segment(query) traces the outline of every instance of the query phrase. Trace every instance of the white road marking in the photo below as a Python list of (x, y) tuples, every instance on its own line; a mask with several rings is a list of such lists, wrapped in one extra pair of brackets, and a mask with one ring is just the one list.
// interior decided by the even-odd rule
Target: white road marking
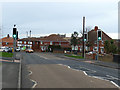
[(37, 86), (37, 82), (31, 79), (30, 80), (35, 83), (34, 84), (32, 87), (33, 88), (35, 88)]
[[(119, 88), (120, 88), (115, 82), (108, 80), (107, 79), (111, 79), (111, 78), (103, 77), (93, 76), (89, 76), (85, 71), (79, 70), (74, 69), (67, 65), (59, 64), (57, 65), (61, 65), (69, 67), (69, 68), (74, 70), (77, 71), (81, 71), (86, 75), (89, 77), (91, 77), (103, 80), (111, 82), (112, 84)], [(106, 79), (104, 78), (108, 78)], [(89, 70), (90, 70), (90, 69), (89, 68)]]
[(106, 76), (111, 78), (112, 79), (120, 80), (120, 79), (117, 78), (109, 75), (106, 75)]
[(45, 57), (37, 54), (36, 55), (44, 59), (49, 59)]
[(84, 70), (83, 73), (87, 76), (88, 75)]
[[(35, 80), (29, 79), (35, 84), (31, 87), (34, 88), (35, 88), (37, 84), (37, 82)], [(30, 73), (28, 74), (29, 76), (32, 75), (32, 71), (29, 70)]]
[(29, 75), (28, 73), (29, 76), (32, 75), (32, 71), (29, 70)]
[(120, 86), (119, 86), (115, 83), (113, 81), (109, 81), (117, 87), (120, 88)]

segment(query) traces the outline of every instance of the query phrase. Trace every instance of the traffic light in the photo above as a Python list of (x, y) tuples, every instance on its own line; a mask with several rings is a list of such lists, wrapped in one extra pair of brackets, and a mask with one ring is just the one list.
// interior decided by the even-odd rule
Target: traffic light
[(17, 32), (16, 28), (13, 28), (13, 38), (16, 38), (16, 32)]
[(84, 41), (87, 41), (87, 33), (85, 33), (84, 36)]
[(97, 36), (98, 40), (100, 40), (102, 39), (102, 31), (100, 30), (98, 30), (97, 34), (98, 38)]

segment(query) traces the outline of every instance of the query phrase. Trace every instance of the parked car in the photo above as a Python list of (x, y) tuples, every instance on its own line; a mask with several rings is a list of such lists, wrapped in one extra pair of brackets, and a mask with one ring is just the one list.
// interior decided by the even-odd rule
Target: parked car
[(8, 52), (9, 48), (5, 48), (4, 47), (3, 52)]
[(85, 54), (91, 55), (95, 52), (91, 51)]
[(12, 53), (12, 48), (8, 48), (8, 51), (6, 52)]
[(27, 54), (28, 53), (33, 53), (34, 52), (33, 49), (29, 49), (31, 48), (25, 50)]
[(1, 52), (5, 50), (5, 47), (0, 47), (0, 50)]
[(16, 50), (16, 52), (20, 52), (20, 48), (16, 48), (15, 52)]
[(6, 47), (3, 51), (4, 52), (8, 52), (12, 53), (12, 48), (8, 47), (10, 48)]

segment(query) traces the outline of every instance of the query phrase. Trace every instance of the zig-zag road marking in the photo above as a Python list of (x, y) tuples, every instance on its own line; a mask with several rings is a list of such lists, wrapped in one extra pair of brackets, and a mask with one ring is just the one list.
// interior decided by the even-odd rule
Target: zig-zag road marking
[[(35, 84), (31, 87), (34, 88), (37, 86), (37, 82), (35, 80), (29, 79)], [(30, 73), (28, 74), (29, 76), (32, 75), (32, 71), (29, 70)]]

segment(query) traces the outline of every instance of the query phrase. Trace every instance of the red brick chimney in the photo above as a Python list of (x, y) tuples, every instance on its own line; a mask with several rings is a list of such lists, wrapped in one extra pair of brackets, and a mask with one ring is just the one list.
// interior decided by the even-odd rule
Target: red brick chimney
[(7, 38), (9, 38), (10, 37), (8, 33)]
[(94, 30), (97, 31), (98, 30), (98, 26), (95, 26)]

